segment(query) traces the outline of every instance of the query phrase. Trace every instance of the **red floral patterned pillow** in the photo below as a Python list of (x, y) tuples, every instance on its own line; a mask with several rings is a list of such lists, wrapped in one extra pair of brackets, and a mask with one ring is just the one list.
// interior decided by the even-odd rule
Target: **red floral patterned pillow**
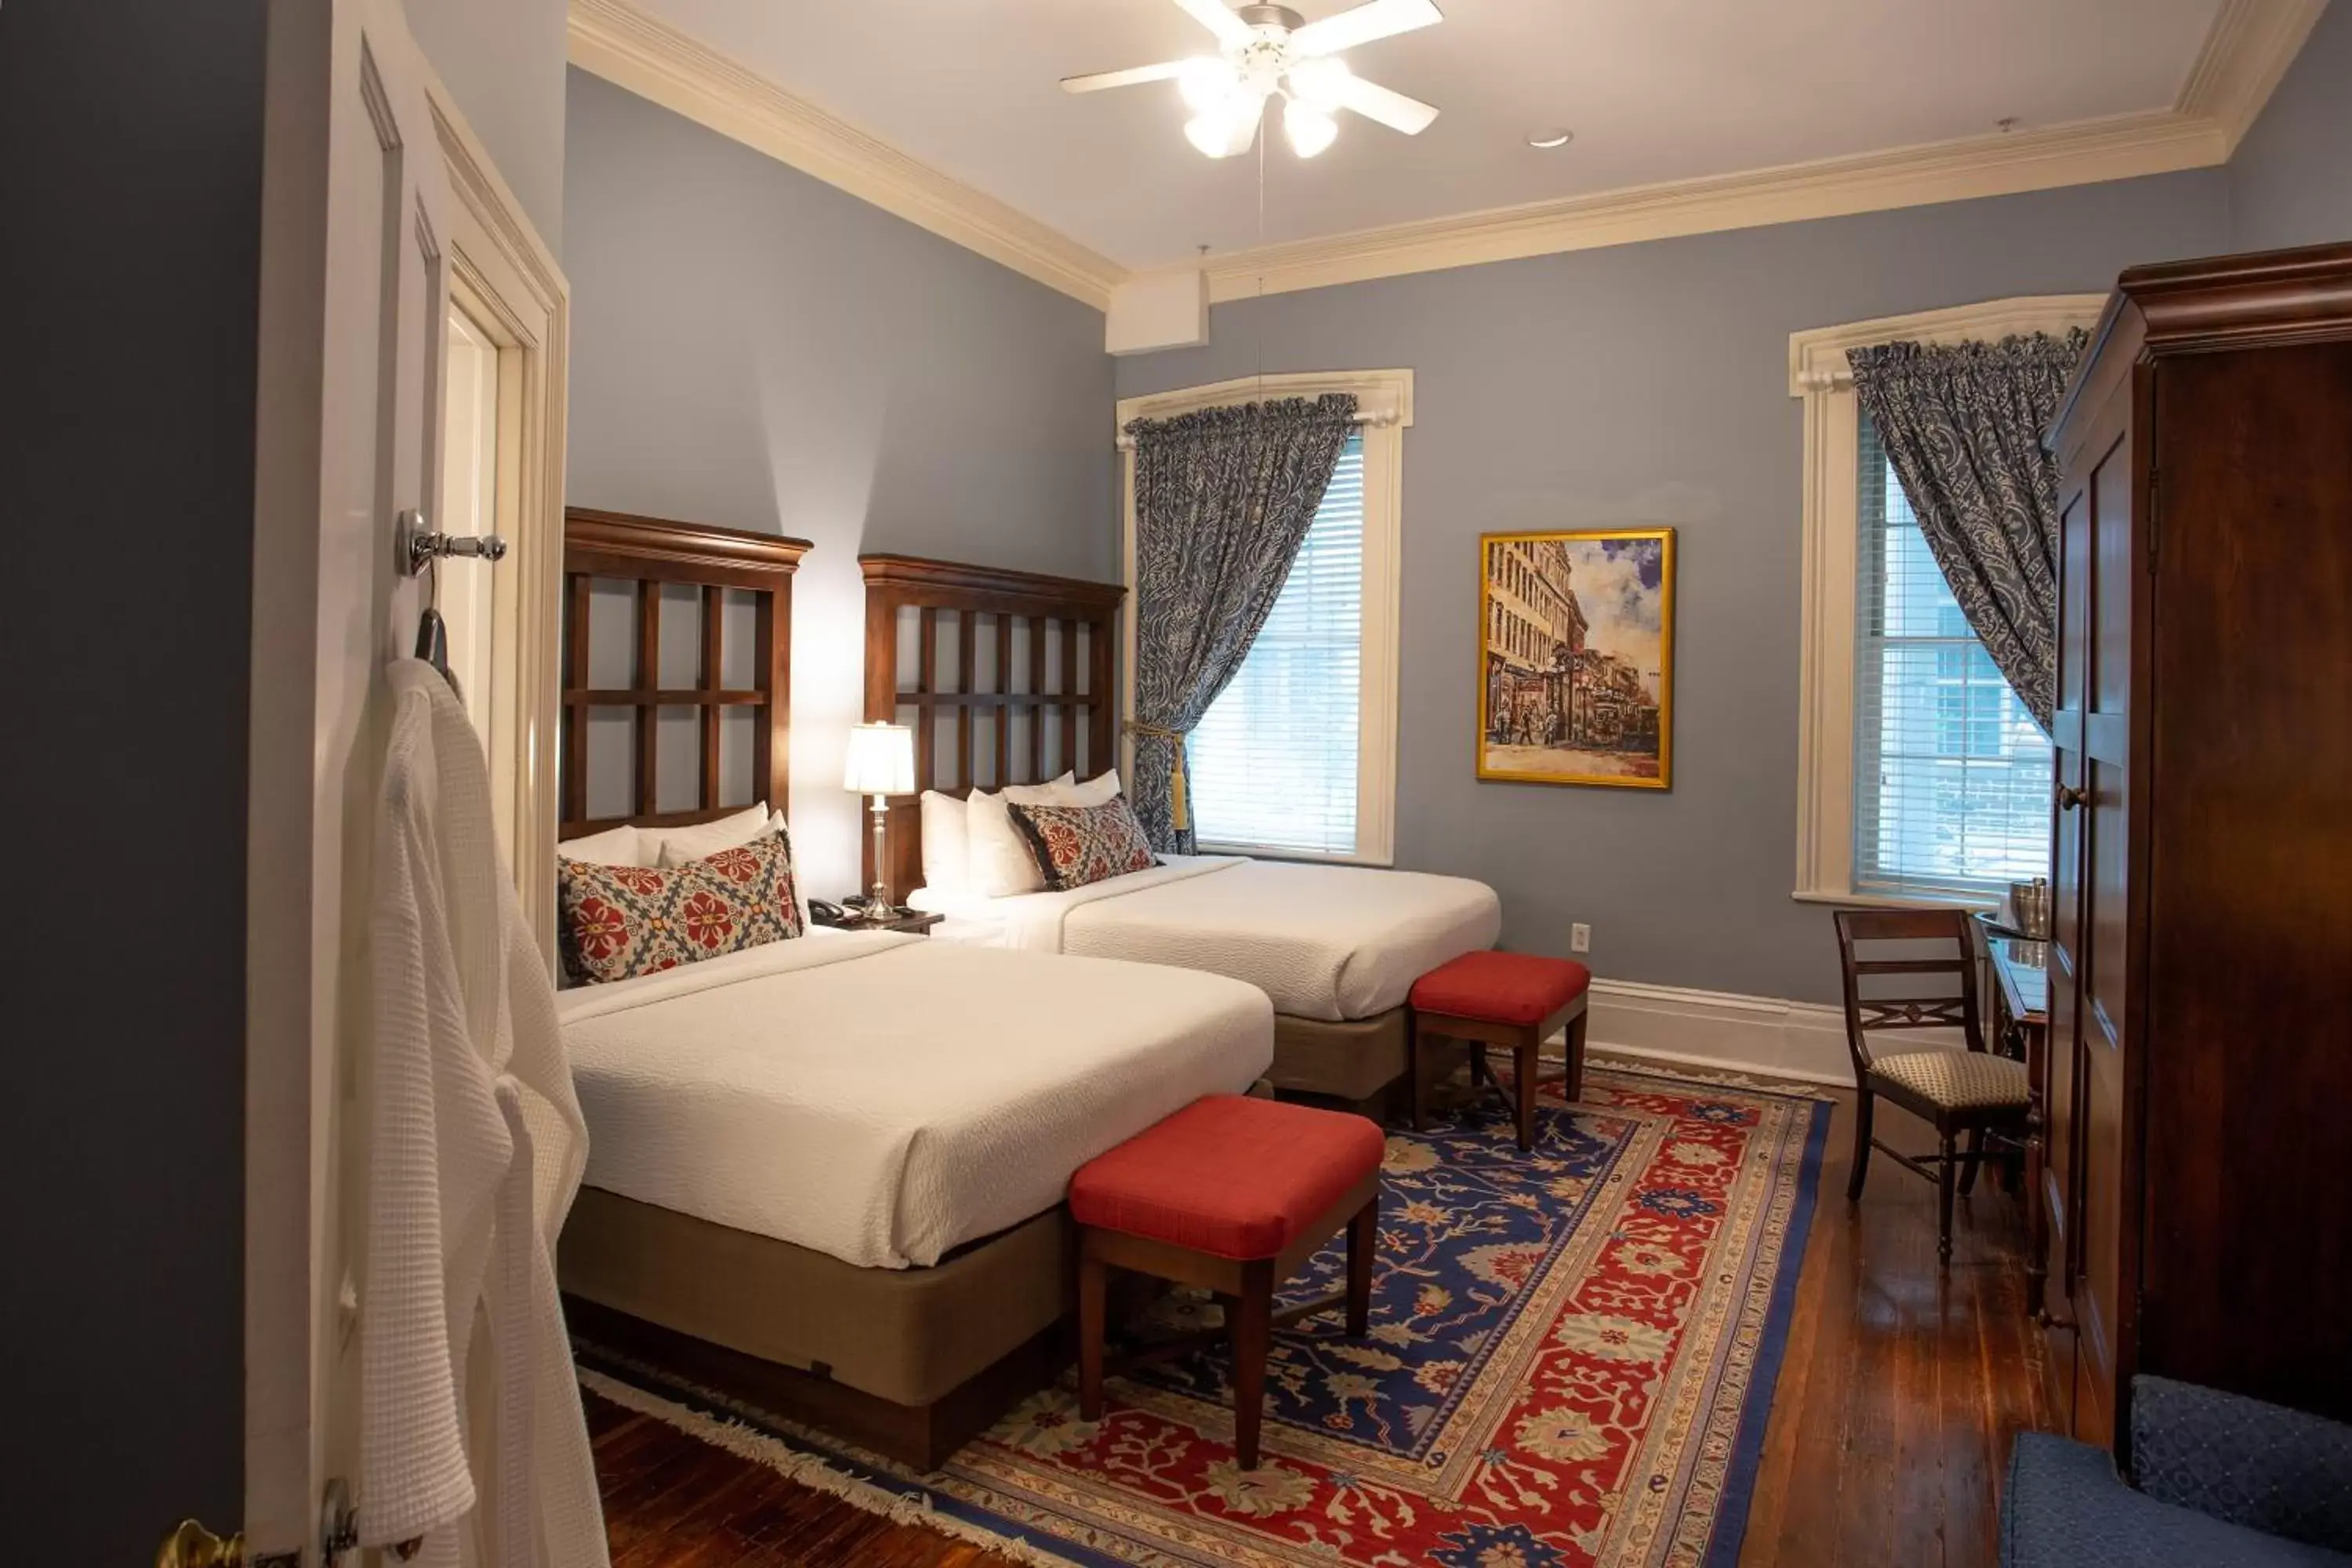
[(1094, 806), (1008, 805), (1009, 816), (1033, 853), (1049, 890), (1065, 890), (1158, 865), (1132, 808), (1122, 794)]
[(803, 934), (789, 838), (781, 830), (676, 868), (601, 865), (559, 858), (560, 950), (567, 984), (584, 984), (628, 979)]

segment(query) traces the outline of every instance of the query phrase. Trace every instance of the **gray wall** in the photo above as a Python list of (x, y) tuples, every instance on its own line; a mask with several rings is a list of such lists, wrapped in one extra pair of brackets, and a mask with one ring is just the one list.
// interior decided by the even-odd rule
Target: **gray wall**
[(566, 0), (404, 0), (411, 31), (545, 243), (560, 255), (562, 247), (567, 37)]
[(846, 727), (862, 717), (862, 551), (899, 551), (1097, 578), (1111, 574), (1111, 374), (1100, 313), (604, 81), (575, 69), (569, 87), (565, 262), (574, 303), (568, 501), (811, 539), (795, 592), (793, 819), (811, 891), (834, 898), (856, 887), (857, 803), (837, 787)]
[(15, 591), (0, 618), (0, 662), (39, 676), (16, 684), (0, 795), (7, 821), (39, 826), (11, 845), (12, 870), (38, 899), (9, 923), (4, 1034), (14, 1069), (0, 1115), (0, 1251), (20, 1269), (0, 1300), (0, 1405), (21, 1416), (5, 1450), (12, 1558), (53, 1563), (147, 1563), (171, 1524), (193, 1512), (226, 1530), (241, 1516), (245, 846), (263, 79), (264, 0), (11, 0), (0, 8), (0, 514)]
[[(2104, 290), (2127, 263), (2223, 251), (2229, 243), (2226, 177), (2216, 171), (1603, 249), (1271, 297), (1217, 308), (1210, 347), (1119, 361), (1117, 391), (1124, 397), (1265, 372), (1407, 367), (1416, 371), (1416, 426), (1406, 436), (1398, 865), (1480, 877), (1501, 891), (1509, 946), (1562, 953), (1571, 921), (1594, 924), (1593, 963), (1610, 977), (1752, 994), (1831, 1000), (1836, 973), (1825, 910), (1792, 901), (1798, 689), (1801, 408), (1787, 393), (1787, 336), (1801, 329), (2021, 294)], [(1669, 523), (1680, 529), (1674, 786), (1671, 794), (1477, 783), (1474, 775), (1476, 537), (1483, 530)]]
[(2352, 3), (2340, 0), (2324, 15), (2229, 166), (2233, 249), (2252, 250), (2352, 240)]

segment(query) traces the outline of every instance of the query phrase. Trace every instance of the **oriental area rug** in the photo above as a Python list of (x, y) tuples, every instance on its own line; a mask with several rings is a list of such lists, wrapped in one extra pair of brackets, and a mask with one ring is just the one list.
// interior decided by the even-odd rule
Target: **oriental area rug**
[[(1392, 1131), (1388, 1142), (1370, 1334), (1350, 1341), (1338, 1310), (1277, 1332), (1267, 1373), (1264, 1458), (1254, 1471), (1234, 1465), (1223, 1350), (1161, 1361), (1109, 1384), (1102, 1420), (1081, 1421), (1069, 1381), (1032, 1396), (939, 1471), (920, 1476), (652, 1370), (582, 1352), (591, 1389), (856, 1501), (1038, 1562), (1173, 1565), (1433, 1564), (1444, 1568), (1728, 1568), (1736, 1560), (1801, 1267), (1831, 1106), (1822, 1097), (1595, 1066), (1573, 1107), (1545, 1093), (1536, 1149), (1521, 1153), (1499, 1104), (1472, 1101), (1425, 1134)], [(1339, 1288), (1345, 1251), (1336, 1240), (1289, 1289), (1300, 1300)], [(1215, 1313), (1206, 1300), (1178, 1295), (1160, 1309), (1169, 1318)]]

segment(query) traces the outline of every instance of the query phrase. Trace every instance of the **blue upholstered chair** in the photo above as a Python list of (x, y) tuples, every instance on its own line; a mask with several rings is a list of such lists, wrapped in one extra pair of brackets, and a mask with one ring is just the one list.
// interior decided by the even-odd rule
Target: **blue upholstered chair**
[(2131, 1429), (2137, 1489), (2120, 1479), (2105, 1451), (2045, 1434), (2021, 1435), (2012, 1452), (2001, 1509), (2001, 1564), (2011, 1568), (2346, 1568), (2352, 1555), (2352, 1427), (2240, 1396), (2154, 1377), (2139, 1377), (2133, 1384)]

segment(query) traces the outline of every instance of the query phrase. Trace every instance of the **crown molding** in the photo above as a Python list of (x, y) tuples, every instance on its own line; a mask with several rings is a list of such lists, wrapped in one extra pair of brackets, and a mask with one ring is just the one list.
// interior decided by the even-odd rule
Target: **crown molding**
[(1011, 206), (940, 172), (788, 91), (625, 0), (570, 0), (568, 31), (571, 63), (1065, 294), (1105, 311), (1125, 270), (1117, 264)]
[(2217, 164), (2226, 158), (2226, 137), (2218, 121), (2164, 110), (2044, 129), (1842, 157), (1778, 168), (1628, 188), (1239, 252), (1209, 263), (1212, 302), (1535, 256), (2134, 177)]
[(2328, 0), (2225, 0), (2181, 90), (2176, 108), (2186, 116), (2215, 121), (2224, 132), (2228, 157), (2251, 128), (2326, 9)]
[(1465, 214), (1234, 253), (1207, 264), (1131, 270), (809, 103), (624, 0), (570, 0), (571, 63), (1106, 312), (1115, 293), (1202, 271), (1211, 302), (1582, 249), (2095, 183), (2223, 164), (2255, 121), (2326, 7), (2327, 0), (2225, 0), (2172, 108), (1997, 135), (1976, 137)]

